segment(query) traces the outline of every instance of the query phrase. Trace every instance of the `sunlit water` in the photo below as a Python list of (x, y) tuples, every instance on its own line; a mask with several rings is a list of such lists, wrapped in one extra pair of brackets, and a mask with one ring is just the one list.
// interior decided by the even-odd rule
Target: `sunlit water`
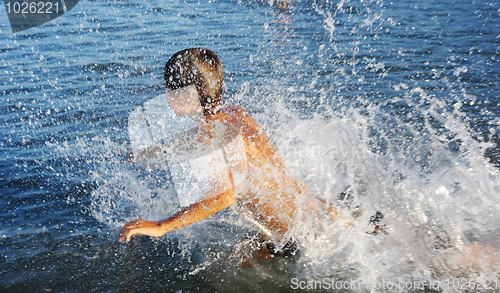
[[(427, 291), (457, 292), (475, 286), (471, 291), (498, 292), (500, 248), (499, 99), (500, 4), (486, 1), (297, 1), (280, 10), (273, 3), (249, 1), (173, 2), (151, 1), (83, 1), (68, 14), (42, 26), (12, 35), (3, 6), (0, 12), (1, 132), (0, 263), (2, 292), (87, 291), (280, 292), (311, 286), (325, 292), (332, 281), (344, 281), (341, 291), (411, 291), (424, 284)], [(339, 207), (341, 219), (338, 223), (320, 217), (303, 221), (296, 230), (301, 252), (296, 257), (261, 261), (246, 256), (257, 233), (231, 209), (158, 239), (137, 236), (130, 244), (117, 243), (117, 234), (122, 224), (139, 217), (152, 220), (165, 218), (179, 208), (167, 172), (124, 163), (123, 153), (128, 149), (127, 116), (135, 107), (163, 92), (163, 65), (176, 50), (201, 46), (215, 50), (224, 62), (226, 102), (241, 104), (256, 118), (274, 143), (291, 172), (321, 198)], [(385, 225), (386, 234), (372, 235), (370, 220), (378, 211), (384, 215), (378, 225)], [(395, 287), (412, 281), (414, 287)]]

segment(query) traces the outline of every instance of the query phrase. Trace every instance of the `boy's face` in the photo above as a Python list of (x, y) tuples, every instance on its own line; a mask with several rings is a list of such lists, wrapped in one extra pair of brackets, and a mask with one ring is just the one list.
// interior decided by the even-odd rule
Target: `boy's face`
[(193, 84), (173, 91), (168, 90), (166, 96), (168, 102), (170, 106), (174, 111), (177, 116), (186, 116), (190, 117), (194, 116), (198, 116), (204, 112), (200, 104), (196, 88)]

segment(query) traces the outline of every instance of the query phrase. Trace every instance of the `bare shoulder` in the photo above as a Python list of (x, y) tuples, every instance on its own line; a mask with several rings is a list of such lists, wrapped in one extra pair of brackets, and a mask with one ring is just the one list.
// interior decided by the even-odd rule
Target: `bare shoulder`
[(258, 124), (252, 117), (242, 106), (236, 105), (231, 105), (229, 106), (224, 107), (224, 111), (230, 115), (241, 124), (245, 124), (241, 126), (244, 126), (249, 127), (255, 129), (253, 130), (258, 130), (261, 128)]
[(224, 107), (224, 111), (229, 112), (234, 114), (245, 115), (249, 115), (248, 113), (242, 106), (238, 105), (229, 105)]

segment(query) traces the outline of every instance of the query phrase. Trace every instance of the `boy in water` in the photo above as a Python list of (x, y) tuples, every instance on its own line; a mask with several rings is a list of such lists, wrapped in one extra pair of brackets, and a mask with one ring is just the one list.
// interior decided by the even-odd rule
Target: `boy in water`
[[(233, 126), (239, 130), (243, 143), (243, 150), (248, 166), (245, 188), (239, 188), (232, 182), (234, 175), (230, 175), (229, 183), (223, 175), (217, 184), (220, 188), (214, 188), (198, 201), (183, 208), (172, 216), (160, 221), (147, 221), (139, 219), (128, 223), (120, 230), (119, 241), (129, 241), (133, 235), (161, 236), (171, 231), (204, 219), (236, 203), (252, 221), (263, 230), (262, 237), (272, 243), (286, 243), (290, 238), (289, 232), (297, 216), (297, 207), (296, 202), (299, 196), (307, 196), (308, 209), (316, 210), (320, 205), (303, 184), (299, 184), (288, 172), (269, 139), (250, 115), (240, 106), (222, 106), (222, 91), (223, 79), (221, 62), (215, 53), (206, 49), (196, 48), (181, 51), (173, 55), (166, 64), (164, 74), (166, 88), (173, 93), (168, 102), (176, 114), (190, 117), (197, 121), (200, 131), (210, 138), (218, 135), (213, 123), (220, 123)], [(150, 156), (163, 150), (161, 146), (145, 150), (142, 156)], [(194, 89), (199, 100), (190, 98), (189, 91), (180, 91), (187, 88)], [(285, 246), (271, 248), (276, 252)], [(201, 115), (202, 119), (195, 119)], [(330, 212), (335, 216), (330, 207)]]

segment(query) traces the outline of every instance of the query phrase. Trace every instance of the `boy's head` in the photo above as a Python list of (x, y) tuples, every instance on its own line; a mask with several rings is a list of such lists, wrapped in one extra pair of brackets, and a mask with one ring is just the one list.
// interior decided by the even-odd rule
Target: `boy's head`
[(222, 101), (222, 89), (223, 81), (222, 64), (217, 55), (211, 50), (200, 48), (193, 48), (180, 51), (174, 54), (166, 63), (164, 71), (165, 85), (167, 89), (174, 90), (191, 85), (195, 85), (197, 90), (201, 105), (206, 113), (214, 113), (217, 107)]

